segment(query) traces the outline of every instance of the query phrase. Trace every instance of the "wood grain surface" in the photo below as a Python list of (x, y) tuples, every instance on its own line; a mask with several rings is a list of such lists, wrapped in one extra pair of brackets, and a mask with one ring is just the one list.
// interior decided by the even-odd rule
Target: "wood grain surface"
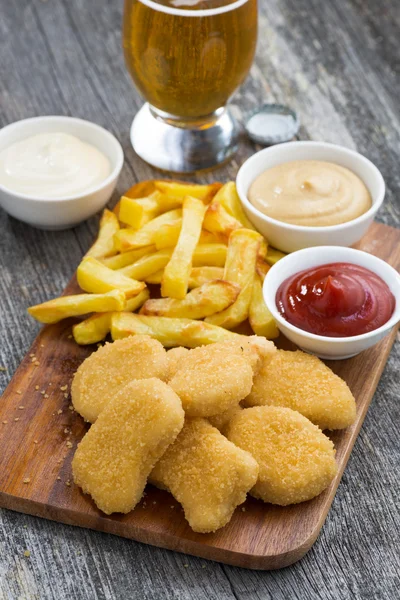
[[(311, 501), (286, 507), (268, 505), (251, 498), (236, 510), (229, 524), (214, 534), (195, 534), (184, 519), (183, 511), (170, 494), (147, 485), (143, 501), (128, 515), (106, 515), (97, 509), (92, 500), (73, 483), (71, 462), (77, 445), (88, 429), (83, 420), (72, 408), (69, 391), (76, 368), (96, 347), (79, 347), (72, 338), (71, 319), (43, 327), (2, 396), (0, 410), (0, 506), (6, 508), (70, 524), (99, 530), (158, 546), (237, 566), (258, 569), (276, 569), (288, 566), (303, 557), (315, 541), (323, 524), (395, 338), (396, 330), (374, 347), (351, 359), (329, 362), (335, 372), (347, 382), (356, 399), (357, 415), (353, 426), (329, 434), (335, 445), (338, 474), (328, 489)], [(400, 265), (400, 230), (375, 223), (357, 247), (369, 251), (398, 269)], [(67, 294), (79, 292), (75, 276), (66, 289)], [(289, 347), (284, 338), (276, 342), (281, 347)]]
[[(400, 527), (400, 504), (398, 423), (400, 419), (399, 386), (400, 343), (392, 351), (317, 544), (300, 562), (282, 571), (264, 572), (248, 571), (174, 553), (97, 532), (70, 527), (5, 510), (0, 511), (0, 599), (137, 599), (221, 600), (332, 600), (392, 600), (400, 597), (400, 569), (397, 532)], [(400, 89), (399, 0), (330, 0), (260, 0), (260, 30), (257, 58), (247, 81), (232, 101), (240, 119), (263, 101), (287, 102), (298, 111), (302, 124), (299, 138), (330, 141), (358, 149), (376, 163), (388, 184), (385, 202), (377, 219), (395, 227), (400, 225), (399, 179), (400, 119), (398, 103)], [(25, 117), (47, 114), (64, 114), (87, 118), (109, 128), (122, 143), (127, 161), (110, 207), (133, 182), (156, 175), (153, 170), (136, 158), (129, 144), (129, 125), (141, 102), (124, 67), (120, 43), (122, 3), (103, 0), (0, 0), (0, 126)], [(0, 212), (0, 367), (0, 387), (4, 390), (40, 328), (25, 312), (27, 306), (60, 294), (97, 231), (97, 217), (70, 231), (54, 233), (34, 230)], [(229, 165), (198, 180), (233, 179), (241, 162), (256, 149), (243, 138), (238, 155)]]

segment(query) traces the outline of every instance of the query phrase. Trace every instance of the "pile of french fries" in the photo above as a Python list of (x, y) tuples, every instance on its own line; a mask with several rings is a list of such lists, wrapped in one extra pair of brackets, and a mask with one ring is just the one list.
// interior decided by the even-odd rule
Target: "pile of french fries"
[[(192, 347), (223, 340), (236, 335), (232, 330), (248, 319), (254, 333), (272, 339), (278, 335), (277, 327), (263, 300), (262, 283), (268, 269), (284, 255), (269, 247), (265, 239), (256, 231), (243, 212), (234, 183), (202, 185), (153, 180), (140, 183), (128, 190), (112, 212), (106, 209), (102, 216), (97, 239), (78, 267), (77, 278), (82, 294), (63, 296), (29, 308), (28, 312), (41, 323), (54, 323), (64, 318), (92, 314), (73, 327), (73, 337), (79, 345), (101, 342), (110, 332), (113, 340), (136, 334), (146, 334), (157, 339), (167, 347), (180, 346)], [(151, 299), (148, 285), (155, 291)]]

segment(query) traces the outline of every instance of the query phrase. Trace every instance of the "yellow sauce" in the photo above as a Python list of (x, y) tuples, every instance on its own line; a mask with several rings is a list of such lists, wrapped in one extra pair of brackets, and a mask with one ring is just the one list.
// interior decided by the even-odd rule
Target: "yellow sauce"
[(368, 211), (372, 204), (370, 193), (361, 179), (350, 170), (334, 163), (311, 160), (301, 160), (284, 163), (265, 171), (256, 178), (249, 188), (248, 197), (250, 202), (261, 212), (268, 216), (277, 220), (296, 225), (307, 226), (329, 226), (343, 223), (353, 220)]

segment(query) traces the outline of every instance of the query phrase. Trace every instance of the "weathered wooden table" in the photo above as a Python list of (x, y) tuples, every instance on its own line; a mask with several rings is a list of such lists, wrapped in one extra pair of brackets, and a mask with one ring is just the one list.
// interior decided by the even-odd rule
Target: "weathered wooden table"
[[(250, 599), (293, 600), (331, 599), (394, 600), (400, 597), (399, 530), (400, 488), (398, 474), (400, 459), (397, 425), (400, 418), (399, 389), (400, 344), (393, 351), (319, 540), (302, 562), (279, 572), (252, 572), (205, 561), (102, 534), (66, 526), (7, 511), (0, 511), (0, 600), (85, 599)], [(387, 224), (399, 226), (400, 74), (398, 0), (330, 0), (261, 0), (258, 57), (247, 81), (233, 100), (239, 117), (266, 100), (289, 103), (299, 112), (302, 124), (299, 138), (330, 141), (358, 149), (378, 164), (387, 182), (387, 198), (378, 218)], [(154, 177), (154, 172), (132, 153), (128, 133), (132, 117), (141, 104), (124, 67), (120, 38), (122, 3), (103, 0), (0, 0), (0, 126), (25, 117), (47, 114), (73, 115), (94, 121), (110, 129), (124, 145), (126, 162), (115, 196), (140, 179)], [(25, 308), (61, 292), (96, 232), (96, 217), (73, 230), (54, 233), (34, 230), (0, 212), (0, 329), (0, 385), (3, 390), (40, 327), (27, 316)], [(243, 139), (238, 156), (227, 166), (201, 179), (234, 179), (238, 166), (255, 148)]]

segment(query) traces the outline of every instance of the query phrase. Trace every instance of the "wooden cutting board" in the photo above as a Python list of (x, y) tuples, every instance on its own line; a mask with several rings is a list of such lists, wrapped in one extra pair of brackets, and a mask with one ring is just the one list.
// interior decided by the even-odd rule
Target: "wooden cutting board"
[[(339, 472), (329, 488), (314, 500), (287, 507), (272, 506), (250, 498), (236, 512), (228, 525), (214, 534), (195, 534), (187, 525), (180, 507), (169, 494), (148, 486), (142, 502), (129, 515), (105, 516), (72, 482), (71, 461), (77, 444), (85, 433), (87, 427), (80, 416), (71, 410), (70, 385), (75, 370), (93, 348), (77, 346), (71, 336), (72, 319), (42, 329), (3, 395), (0, 404), (0, 506), (9, 509), (70, 524), (111, 533), (146, 543), (238, 566), (256, 569), (274, 569), (284, 567), (300, 559), (314, 543), (323, 524), (396, 335), (395, 330), (376, 346), (354, 358), (343, 361), (329, 362), (329, 366), (348, 383), (357, 400), (357, 418), (353, 426), (330, 435), (336, 446)], [(374, 224), (358, 247), (385, 260), (398, 269), (400, 265), (400, 231), (383, 225)], [(77, 285), (74, 279), (67, 288), (66, 293), (76, 293)], [(286, 340), (280, 339), (278, 345), (289, 348)]]

